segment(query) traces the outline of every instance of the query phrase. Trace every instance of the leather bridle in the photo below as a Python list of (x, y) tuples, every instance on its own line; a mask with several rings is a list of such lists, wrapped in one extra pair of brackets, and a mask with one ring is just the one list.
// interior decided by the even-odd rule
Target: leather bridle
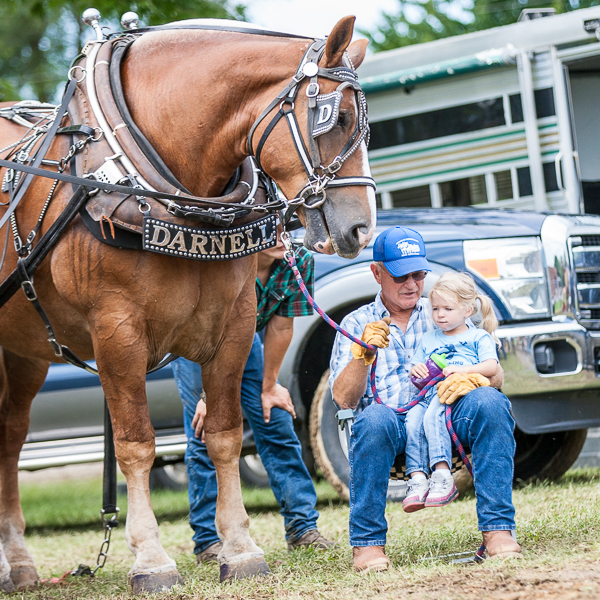
[[(326, 188), (353, 186), (369, 186), (376, 189), (375, 181), (368, 176), (340, 177), (336, 174), (344, 163), (358, 148), (364, 140), (368, 146), (369, 134), (366, 98), (358, 81), (358, 77), (346, 54), (344, 58), (344, 65), (331, 68), (318, 67), (318, 62), (325, 52), (326, 40), (316, 40), (310, 45), (290, 82), (262, 112), (252, 126), (247, 139), (247, 151), (256, 161), (260, 169), (264, 171), (260, 159), (263, 148), (273, 129), (282, 118), (286, 119), (298, 155), (306, 172), (308, 181), (293, 199), (288, 200), (288, 209), (285, 214), (284, 221), (288, 220), (300, 206), (310, 209), (320, 208), (327, 199)], [(341, 151), (328, 166), (322, 166), (317, 137), (331, 130), (336, 125), (343, 89), (353, 88), (358, 108), (355, 129)], [(308, 149), (300, 132), (295, 112), (295, 105), (301, 82), (306, 78), (310, 79), (305, 92), (308, 99), (308, 120), (307, 135), (309, 143)], [(332, 100), (333, 107), (330, 111), (329, 126), (318, 128), (318, 103)], [(340, 82), (335, 91), (326, 95), (319, 95), (318, 77)], [(279, 105), (279, 109), (265, 128), (255, 151), (253, 147), (253, 137), (258, 126)], [(315, 197), (315, 201), (308, 203), (309, 199)]]

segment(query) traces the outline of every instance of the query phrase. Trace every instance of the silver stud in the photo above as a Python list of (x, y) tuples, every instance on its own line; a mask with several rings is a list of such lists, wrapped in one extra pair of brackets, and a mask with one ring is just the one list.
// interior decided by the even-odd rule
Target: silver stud
[(130, 30), (134, 30), (138, 28), (139, 20), (138, 14), (132, 11), (128, 11), (122, 15), (121, 20), (121, 24), (123, 29)]

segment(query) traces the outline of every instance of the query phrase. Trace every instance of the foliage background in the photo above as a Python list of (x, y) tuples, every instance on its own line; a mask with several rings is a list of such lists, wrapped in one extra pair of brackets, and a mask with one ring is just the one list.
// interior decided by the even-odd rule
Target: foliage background
[(554, 8), (558, 14), (581, 8), (586, 8), (600, 4), (597, 0), (399, 0), (396, 12), (382, 13), (382, 25), (373, 31), (360, 31), (371, 41), (370, 48), (376, 52), (383, 51), (404, 46), (514, 23), (524, 9)]
[[(76, 56), (86, 39), (92, 36), (91, 30), (81, 23), (80, 16), (91, 5), (99, 9), (103, 18), (101, 23), (118, 31), (120, 15), (128, 10), (135, 10), (139, 15), (143, 26), (190, 18), (224, 18), (246, 20), (246, 5), (236, 4), (237, 0), (139, 0), (130, 4), (125, 0), (0, 0), (0, 101), (22, 99), (58, 100), (70, 61)], [(371, 31), (360, 31), (371, 41), (370, 50), (377, 52), (516, 22), (522, 10), (529, 8), (552, 7), (559, 13), (600, 4), (600, 0), (397, 0), (397, 9), (381, 15), (380, 26)], [(245, 4), (251, 4), (253, 0), (245, 0)]]
[(125, 0), (0, 0), (0, 101), (22, 99), (56, 100), (62, 82), (66, 80), (69, 63), (77, 55), (83, 44), (91, 35), (91, 30), (81, 22), (80, 17), (84, 10), (92, 6), (98, 9), (103, 16), (101, 25), (108, 25), (114, 30), (120, 29), (119, 20), (122, 13), (133, 9), (139, 14), (142, 25), (151, 25), (192, 18), (216, 18), (245, 19), (245, 6), (233, 4), (230, 0), (142, 0), (130, 4)]

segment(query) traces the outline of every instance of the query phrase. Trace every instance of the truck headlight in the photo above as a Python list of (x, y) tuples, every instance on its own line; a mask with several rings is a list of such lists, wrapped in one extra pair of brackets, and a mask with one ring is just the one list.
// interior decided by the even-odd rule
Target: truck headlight
[(468, 269), (484, 279), (503, 301), (514, 319), (529, 319), (550, 316), (547, 286), (545, 278), (541, 240), (536, 237), (523, 237), (481, 240), (468, 240), (463, 242), (465, 263)]

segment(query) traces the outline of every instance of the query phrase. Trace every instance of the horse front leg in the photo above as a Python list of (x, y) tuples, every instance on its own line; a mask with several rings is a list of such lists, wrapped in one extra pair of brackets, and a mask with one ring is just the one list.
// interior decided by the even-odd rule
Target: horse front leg
[(251, 331), (246, 327), (246, 335), (237, 330), (236, 335), (222, 344), (218, 353), (209, 366), (203, 368), (203, 384), (207, 398), (207, 415), (204, 428), (208, 453), (216, 468), (218, 487), (218, 494), (215, 520), (217, 532), (223, 543), (223, 548), (219, 555), (221, 582), (231, 579), (240, 579), (269, 573), (270, 569), (264, 559), (264, 553), (251, 538), (249, 532), (249, 519), (243, 504), (239, 471), (239, 460), (241, 452), (243, 432), (240, 393), (241, 378), (252, 342), (253, 322)]
[(37, 584), (38, 577), (34, 562), (26, 547), (24, 538), (25, 522), (20, 503), (18, 483), (18, 463), (20, 452), (26, 437), (29, 425), (29, 413), (32, 401), (44, 382), (49, 365), (48, 361), (22, 358), (2, 348), (0, 359), (0, 591), (8, 592), (27, 589)]
[(128, 546), (135, 556), (135, 562), (127, 575), (134, 594), (150, 593), (169, 589), (177, 584), (183, 584), (183, 580), (177, 570), (174, 560), (169, 557), (160, 543), (158, 525), (150, 502), (149, 476), (155, 457), (155, 437), (147, 403), (145, 387), (145, 376), (147, 364), (147, 354), (145, 346), (139, 342), (142, 336), (139, 331), (115, 331), (97, 347), (96, 354), (100, 377), (109, 408), (114, 432), (115, 450), (118, 463), (126, 479), (128, 498), (128, 513), (126, 523), (126, 539)]

